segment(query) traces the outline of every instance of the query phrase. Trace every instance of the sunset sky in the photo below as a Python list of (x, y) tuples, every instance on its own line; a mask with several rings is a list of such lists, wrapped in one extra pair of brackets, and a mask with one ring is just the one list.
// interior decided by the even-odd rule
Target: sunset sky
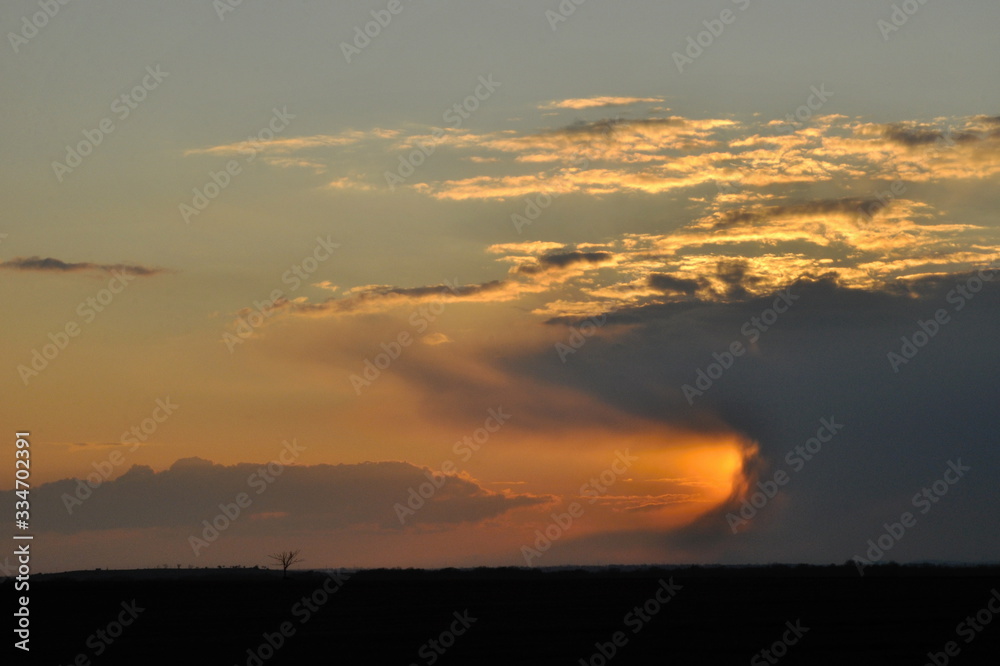
[[(984, 561), (1000, 560), (997, 411), (1000, 274), (1000, 5), (986, 0), (950, 4), (804, 0), (543, 1), (181, 2), (66, 3), (46, 17), (37, 2), (17, 0), (3, 5), (0, 291), (4, 306), (0, 415), (12, 452), (16, 431), (30, 431), (34, 565), (48, 571), (100, 567), (257, 565), (278, 548), (301, 547), (310, 567), (526, 565), (687, 562), (842, 562), (865, 552), (907, 510), (917, 519), (885, 559)], [(250, 502), (210, 541), (203, 530), (243, 493)], [(13, 515), (13, 460), (2, 493)], [(743, 505), (759, 490), (762, 506)]]

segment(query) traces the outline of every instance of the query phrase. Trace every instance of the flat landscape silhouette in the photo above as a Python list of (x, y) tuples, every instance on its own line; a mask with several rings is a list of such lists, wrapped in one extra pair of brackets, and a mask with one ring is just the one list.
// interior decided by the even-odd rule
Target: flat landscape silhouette
[[(36, 576), (32, 582), (33, 659), (49, 664), (222, 664), (229, 665), (358, 663), (375, 664), (767, 664), (904, 664), (945, 663), (993, 663), (1000, 643), (1000, 627), (982, 621), (992, 598), (1000, 599), (1000, 567), (899, 566), (892, 564), (869, 567), (861, 577), (853, 564), (836, 566), (662, 567), (555, 568), (551, 569), (495, 568), (427, 570), (406, 569), (291, 571), (286, 581), (280, 569), (167, 569), (71, 572)], [(955, 644), (957, 658), (944, 653), (949, 640)]]

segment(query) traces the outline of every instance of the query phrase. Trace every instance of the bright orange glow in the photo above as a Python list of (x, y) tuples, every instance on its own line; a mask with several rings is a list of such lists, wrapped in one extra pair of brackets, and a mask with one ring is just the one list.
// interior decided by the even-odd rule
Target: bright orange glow
[[(565, 511), (574, 501), (582, 506), (585, 514), (573, 525), (576, 536), (622, 530), (668, 529), (684, 525), (721, 504), (744, 485), (741, 474), (744, 458), (752, 445), (736, 433), (707, 435), (669, 429), (660, 424), (632, 422), (634, 431), (591, 429), (546, 434), (510, 433), (510, 438), (467, 465), (472, 476), (488, 483), (494, 479), (508, 482), (488, 486), (498, 490), (552, 495), (554, 503), (517, 512), (509, 518), (523, 524), (529, 534), (546, 523), (554, 511)], [(630, 462), (625, 470), (620, 453)]]

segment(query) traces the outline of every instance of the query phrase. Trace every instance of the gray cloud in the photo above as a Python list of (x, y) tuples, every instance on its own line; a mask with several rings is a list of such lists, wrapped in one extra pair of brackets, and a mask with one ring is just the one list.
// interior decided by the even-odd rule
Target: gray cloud
[(549, 270), (562, 270), (577, 264), (596, 264), (612, 260), (614, 255), (608, 252), (588, 252), (572, 251), (572, 252), (544, 255), (536, 259), (537, 263), (523, 264), (517, 267), (516, 272), (522, 274), (530, 275), (539, 273)]
[(748, 262), (744, 260), (723, 260), (718, 262), (716, 270), (716, 277), (726, 285), (725, 297), (731, 299), (743, 299), (749, 295), (748, 287), (758, 283), (761, 279), (750, 274)]
[[(318, 529), (368, 525), (385, 529), (402, 528), (393, 505), (407, 503), (409, 489), (428, 483), (427, 470), (404, 462), (373, 462), (333, 465), (287, 466), (277, 475), (271, 475), (264, 465), (245, 463), (226, 466), (195, 458), (179, 460), (169, 469), (157, 473), (147, 466), (134, 466), (119, 478), (100, 484), (82, 504), (73, 503), (71, 515), (67, 510), (67, 497), (76, 494), (79, 482), (72, 478), (42, 485), (32, 490), (33, 520), (39, 529), (65, 533), (115, 529), (137, 529), (155, 527), (200, 529), (201, 520), (210, 520), (220, 512), (219, 504), (232, 503), (239, 493), (247, 493), (253, 502), (238, 521), (242, 529), (290, 530), (301, 528)], [(406, 525), (449, 525), (486, 520), (516, 508), (547, 503), (551, 498), (526, 494), (503, 494), (486, 489), (471, 479), (448, 475), (423, 507), (407, 518)], [(12, 503), (13, 490), (1, 494)]]
[(968, 132), (958, 132), (952, 133), (934, 129), (927, 129), (896, 124), (890, 124), (882, 127), (884, 138), (891, 142), (908, 147), (917, 147), (946, 142), (965, 143), (980, 141), (981, 137), (976, 134)]
[(0, 269), (24, 271), (57, 272), (102, 272), (117, 271), (139, 276), (149, 276), (164, 273), (164, 269), (148, 267), (134, 264), (100, 264), (89, 262), (65, 262), (56, 258), (32, 256), (24, 258), (20, 257), (11, 259), (0, 263)]
[(474, 299), (480, 296), (502, 292), (509, 286), (509, 282), (504, 280), (495, 280), (484, 283), (469, 285), (443, 285), (415, 287), (402, 287), (378, 285), (359, 288), (347, 296), (340, 298), (331, 298), (318, 303), (297, 303), (285, 300), (278, 303), (278, 307), (284, 307), (300, 313), (351, 313), (371, 307), (378, 307), (382, 304), (390, 305), (409, 301), (414, 302)]
[[(790, 286), (798, 300), (752, 344), (740, 330), (774, 303), (774, 296), (721, 304), (694, 302), (650, 306), (608, 314), (607, 336), (592, 337), (569, 364), (549, 354), (507, 359), (505, 367), (532, 379), (582, 390), (627, 413), (708, 431), (720, 421), (759, 443), (759, 457), (747, 461), (746, 476), (765, 481), (781, 468), (793, 478), (740, 534), (732, 534), (725, 515), (739, 506), (738, 497), (686, 528), (660, 536), (665, 556), (727, 562), (795, 561), (840, 562), (863, 552), (867, 542), (907, 510), (917, 516), (917, 524), (890, 553), (890, 559), (995, 560), (1000, 552), (1000, 536), (992, 528), (1000, 501), (994, 487), (1000, 472), (995, 386), (1000, 367), (994, 332), (1000, 329), (1000, 281), (986, 282), (970, 301), (961, 298), (958, 291), (974, 274), (927, 277), (900, 284), (890, 293), (845, 289), (828, 280), (803, 281)], [(949, 460), (959, 460), (973, 469), (924, 515), (911, 501), (914, 495), (941, 477)], [(749, 348), (690, 405), (681, 390), (737, 340)], [(821, 419), (832, 417), (845, 428), (798, 472), (791, 469), (785, 457), (816, 434)], [(951, 317), (913, 358), (894, 372), (887, 358), (941, 309)], [(648, 543), (649, 534), (615, 535), (621, 545), (634, 536), (636, 543)]]
[(797, 202), (778, 205), (764, 206), (751, 210), (740, 208), (713, 214), (710, 218), (712, 229), (723, 229), (750, 224), (761, 223), (770, 219), (836, 214), (859, 216), (871, 207), (885, 205), (877, 199), (854, 197), (839, 198)]
[(647, 281), (650, 287), (665, 292), (681, 293), (687, 295), (692, 295), (699, 289), (706, 285), (704, 280), (682, 278), (660, 273), (653, 273), (648, 276)]
[(607, 118), (595, 121), (578, 121), (569, 125), (540, 133), (534, 136), (545, 139), (552, 138), (592, 141), (596, 139), (611, 140), (614, 134), (619, 131), (631, 131), (635, 132), (671, 130), (684, 130), (697, 131), (697, 124), (685, 118), (675, 116), (663, 118), (658, 117), (635, 119), (631, 120), (617, 117), (613, 118)]

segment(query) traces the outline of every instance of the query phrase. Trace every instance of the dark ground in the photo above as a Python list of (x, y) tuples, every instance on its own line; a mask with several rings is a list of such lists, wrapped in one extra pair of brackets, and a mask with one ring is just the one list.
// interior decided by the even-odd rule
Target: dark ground
[[(1000, 583), (1000, 568), (885, 566), (869, 568), (861, 578), (854, 566), (720, 568), (706, 567), (564, 570), (481, 569), (460, 571), (372, 570), (346, 574), (342, 586), (324, 602), (317, 592), (315, 612), (298, 603), (323, 587), (327, 572), (294, 572), (286, 582), (278, 572), (251, 569), (104, 571), (32, 576), (30, 593), (31, 659), (16, 649), (14, 663), (67, 664), (182, 664), (232, 666), (287, 664), (470, 664), (605, 664), (595, 643), (608, 644), (620, 630), (620, 644), (607, 664), (926, 664), (929, 651), (938, 652), (937, 664), (1000, 664), (1000, 617), (977, 632), (956, 633), (959, 623), (983, 610)], [(647, 602), (668, 581), (683, 587), (645, 621), (628, 613)], [(781, 638), (796, 621), (809, 630), (778, 659), (759, 654)], [(99, 629), (118, 634), (113, 624), (133, 599), (141, 612), (110, 644), (96, 633)], [(250, 656), (285, 622), (294, 631), (272, 655), (264, 647), (261, 662)], [(464, 611), (476, 621), (453, 641), (442, 636)], [(433, 639), (451, 645), (443, 654), (428, 643)], [(956, 642), (957, 657), (943, 653), (948, 640)], [(15, 595), (9, 579), (1, 584), (8, 599)]]

